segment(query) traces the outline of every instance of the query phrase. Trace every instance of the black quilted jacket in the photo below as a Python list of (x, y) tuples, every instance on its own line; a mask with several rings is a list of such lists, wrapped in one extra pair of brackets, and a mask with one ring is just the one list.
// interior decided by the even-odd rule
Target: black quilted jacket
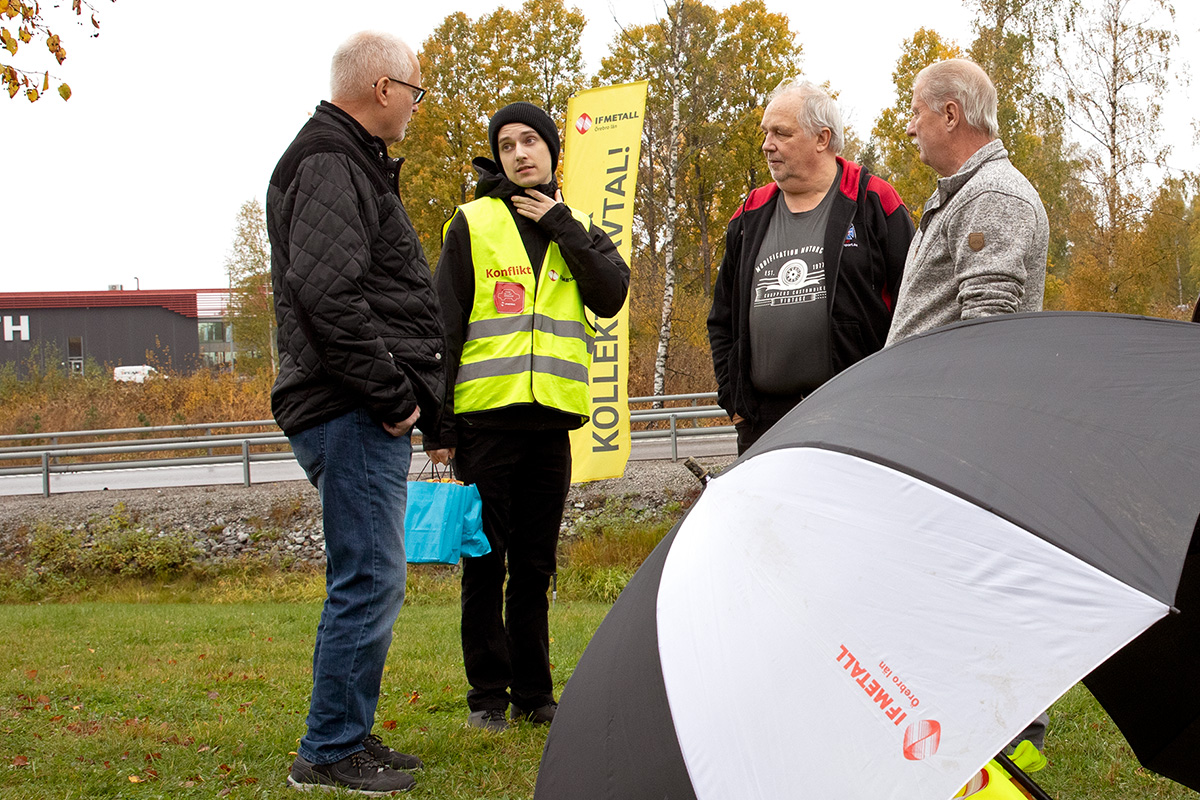
[(440, 310), (431, 275), (415, 231), (401, 203), (398, 191), (399, 161), (388, 158), (384, 141), (370, 135), (355, 119), (333, 105), (323, 101), (283, 155), (270, 180), (266, 205), (281, 368), (272, 392), (272, 409), (279, 426), (289, 435), (363, 407), (379, 422), (401, 422), (419, 405), (421, 430), (433, 430), (444, 393), (443, 338)]

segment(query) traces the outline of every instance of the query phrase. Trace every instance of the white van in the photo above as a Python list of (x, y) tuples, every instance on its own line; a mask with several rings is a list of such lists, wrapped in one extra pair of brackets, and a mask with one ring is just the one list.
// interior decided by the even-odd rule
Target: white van
[(119, 366), (114, 368), (113, 377), (115, 381), (142, 383), (148, 378), (152, 376), (157, 376), (158, 372), (152, 366), (146, 365), (138, 365), (134, 366)]

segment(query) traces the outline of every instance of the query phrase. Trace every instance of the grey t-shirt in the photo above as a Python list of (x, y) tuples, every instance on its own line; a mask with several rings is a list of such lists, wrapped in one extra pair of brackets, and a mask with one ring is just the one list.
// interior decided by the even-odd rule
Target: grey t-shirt
[(840, 179), (840, 167), (838, 175), (820, 205), (807, 212), (791, 213), (781, 195), (757, 257), (753, 281), (754, 293), (749, 319), (751, 343), (751, 380), (757, 390), (766, 394), (791, 395), (812, 392), (830, 377), (829, 318), (825, 272), (824, 239), (834, 195)]

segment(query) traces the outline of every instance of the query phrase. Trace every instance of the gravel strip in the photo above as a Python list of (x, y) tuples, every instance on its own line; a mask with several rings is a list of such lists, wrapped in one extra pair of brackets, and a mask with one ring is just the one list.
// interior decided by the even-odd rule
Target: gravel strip
[[(239, 485), (70, 493), (45, 498), (40, 496), (0, 497), (0, 561), (20, 557), (37, 522), (81, 529), (92, 517), (110, 517), (122, 503), (127, 517), (137, 525), (160, 532), (184, 532), (195, 537), (204, 561), (218, 561), (250, 554), (285, 559), (291, 563), (323, 564), (324, 556), (319, 500), (315, 488), (301, 480), (243, 487)], [(572, 485), (562, 528), (568, 536), (573, 526), (600, 512), (608, 504), (652, 514), (673, 502), (685, 504), (699, 495), (700, 482), (683, 464), (666, 461), (630, 461), (622, 478)], [(732, 456), (700, 460), (705, 467), (718, 469), (732, 461)]]

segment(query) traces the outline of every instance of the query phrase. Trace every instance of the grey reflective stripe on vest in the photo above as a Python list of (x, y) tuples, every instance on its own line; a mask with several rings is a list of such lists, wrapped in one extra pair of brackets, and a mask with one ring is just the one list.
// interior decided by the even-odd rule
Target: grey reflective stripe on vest
[(461, 365), (456, 378), (456, 384), (484, 378), (499, 377), (533, 371), (584, 383), (588, 382), (588, 369), (582, 365), (561, 359), (545, 356), (520, 355), (509, 357), (492, 359)]
[(532, 331), (532, 318), (528, 315), (518, 315), (516, 316), (482, 319), (471, 322), (468, 327), (466, 339), (470, 340)]
[(532, 331), (535, 326), (538, 331), (565, 338), (573, 338), (590, 344), (592, 338), (582, 322), (571, 320), (557, 320), (541, 314), (482, 319), (469, 323), (466, 340), (472, 340), (496, 336), (501, 336)]
[(592, 337), (583, 323), (575, 320), (559, 320), (540, 314), (534, 314), (534, 323), (537, 330), (564, 338), (574, 338), (590, 345)]

